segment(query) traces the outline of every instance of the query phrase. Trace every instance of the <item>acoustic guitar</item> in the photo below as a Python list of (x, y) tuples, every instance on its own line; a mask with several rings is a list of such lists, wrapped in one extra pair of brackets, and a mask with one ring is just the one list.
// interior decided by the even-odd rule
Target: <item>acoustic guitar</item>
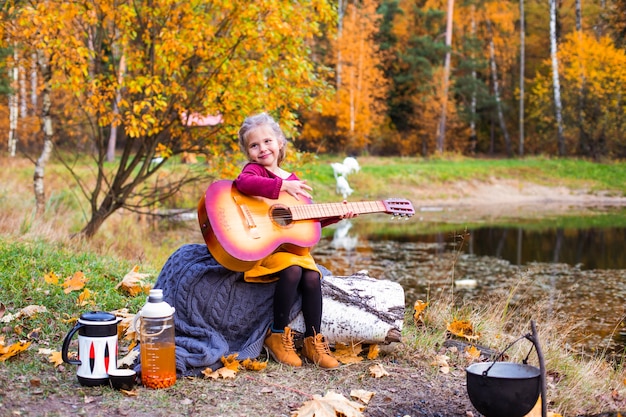
[(393, 199), (381, 201), (371, 201), (313, 204), (310, 200), (302, 198), (298, 200), (285, 192), (281, 192), (279, 198), (275, 200), (240, 193), (231, 180), (220, 180), (211, 184), (200, 201), (198, 207), (198, 218), (203, 236), (210, 252), (219, 263), (230, 270), (244, 272), (250, 269), (260, 260), (277, 250), (283, 250), (298, 254), (304, 254), (321, 239), (321, 220), (339, 216), (352, 212), (356, 214), (377, 213), (388, 213), (396, 216), (411, 217), (415, 212), (410, 201), (402, 199)]

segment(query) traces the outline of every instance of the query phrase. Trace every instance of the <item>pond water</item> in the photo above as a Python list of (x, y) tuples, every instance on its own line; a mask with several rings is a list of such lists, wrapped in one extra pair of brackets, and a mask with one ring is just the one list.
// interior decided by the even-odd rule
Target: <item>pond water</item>
[[(599, 228), (593, 227), (581, 229), (547, 228), (538, 230), (526, 229), (518, 227), (485, 226), (468, 230), (467, 240), (463, 248), (464, 252), (481, 256), (493, 256), (507, 260), (516, 265), (522, 265), (532, 262), (564, 263), (584, 269), (626, 269), (626, 256), (624, 256), (624, 246), (626, 235), (626, 228), (622, 227)], [(415, 238), (423, 242), (445, 242), (451, 238), (450, 233), (438, 233), (433, 235), (419, 235)]]
[(505, 295), (521, 285), (524, 291), (518, 302), (547, 301), (549, 310), (576, 324), (568, 337), (573, 346), (587, 351), (620, 350), (626, 340), (626, 331), (620, 334), (626, 311), (626, 260), (624, 248), (626, 241), (626, 212), (624, 208), (604, 208), (594, 215), (568, 215), (546, 218), (509, 219), (498, 224), (483, 222), (465, 225), (440, 224), (437, 231), (411, 219), (407, 221), (391, 221), (384, 217), (372, 216), (348, 220), (324, 229), (324, 236), (314, 250), (315, 259), (336, 275), (348, 275), (366, 269), (370, 276), (399, 282), (405, 290), (407, 308), (417, 299), (432, 299), (442, 292), (455, 290), (455, 297), (461, 300), (488, 300), (496, 293)]

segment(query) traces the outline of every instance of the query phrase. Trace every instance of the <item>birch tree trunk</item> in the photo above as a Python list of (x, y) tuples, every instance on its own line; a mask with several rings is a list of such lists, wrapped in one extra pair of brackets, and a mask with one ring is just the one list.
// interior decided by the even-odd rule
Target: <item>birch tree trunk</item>
[(44, 88), (42, 94), (42, 108), (41, 115), (43, 130), (44, 141), (42, 151), (36, 163), (34, 175), (34, 190), (36, 202), (36, 214), (38, 218), (44, 214), (46, 201), (45, 196), (44, 175), (46, 166), (53, 148), (53, 132), (51, 114), (50, 116), (51, 101), (49, 84), (51, 77), (51, 73), (49, 65), (45, 62), (45, 58), (43, 54), (39, 54), (39, 65), (43, 74)]
[(518, 150), (519, 156), (524, 156), (524, 118), (525, 106), (524, 108), (525, 85), (524, 81), (525, 75), (525, 21), (524, 0), (520, 0), (520, 77), (519, 86), (520, 90), (519, 111), (519, 139)]
[[(366, 272), (360, 272), (351, 276), (326, 276), (322, 282), (323, 310), (321, 331), (331, 344), (339, 342), (344, 344), (359, 343), (369, 344), (376, 343), (389, 343), (401, 341), (401, 333), (403, 328), (406, 305), (404, 291), (401, 285), (395, 282), (369, 277)], [(304, 319), (301, 312), (289, 325), (296, 332), (304, 333), (305, 329)]]
[[(338, 20), (337, 39), (341, 39), (343, 28), (343, 19), (345, 12), (345, 7), (344, 0), (339, 0), (338, 7)], [(341, 79), (342, 73), (341, 75), (342, 68), (341, 64), (342, 60), (341, 53), (341, 49), (336, 47), (337, 51), (336, 79), (336, 88), (338, 89), (341, 85)]]
[(38, 84), (37, 59), (36, 53), (33, 52), (31, 55), (31, 74), (30, 78), (31, 86), (31, 92), (30, 96), (31, 106), (31, 114), (34, 114), (37, 108), (38, 94), (37, 88)]
[(503, 114), (500, 96), (497, 68), (495, 56), (495, 49), (492, 32), (491, 23), (489, 19), (487, 19), (487, 23), (489, 35), (490, 62), (494, 92), (494, 95), (496, 102), (497, 111), (499, 124), (504, 138), (505, 148), (508, 157), (513, 156), (510, 139)]
[(553, 84), (555, 108), (555, 115), (557, 126), (557, 138), (558, 156), (565, 156), (565, 147), (563, 131), (561, 94), (560, 91), (559, 66), (557, 52), (558, 52), (557, 43), (557, 37), (556, 28), (557, 24), (556, 7), (556, 0), (550, 0), (550, 41), (552, 69)]
[[(124, 76), (126, 69), (126, 60), (125, 55), (123, 52), (119, 58), (118, 83), (118, 87), (116, 93), (116, 99), (113, 104), (113, 112), (116, 117), (119, 113), (118, 103), (121, 101), (121, 90)], [(107, 146), (107, 154), (106, 158), (108, 162), (113, 162), (115, 159), (115, 155), (117, 132), (117, 123), (111, 123), (109, 139)]]
[[(476, 123), (476, 115), (477, 99), (476, 95), (477, 75), (475, 65), (472, 65), (471, 75), (472, 77), (473, 87), (471, 97), (470, 110), (471, 114), (470, 119), (470, 146), (469, 150), (474, 155), (477, 142)], [(475, 9), (475, 5), (471, 5), (471, 33), (473, 38), (477, 37), (476, 36), (476, 26)], [(475, 55), (473, 50), (471, 51), (472, 61), (476, 60), (475, 59)]]
[(22, 62), (20, 60), (20, 64), (18, 66), (19, 90), (19, 99), (18, 97), (20, 114), (22, 118), (27, 118), (27, 106), (28, 100), (27, 100), (26, 77), (26, 71), (24, 67)]
[(14, 50), (14, 58), (13, 67), (9, 69), (9, 76), (12, 86), (11, 93), (8, 98), (9, 110), (9, 128), (8, 147), (9, 155), (13, 158), (16, 154), (16, 149), (18, 138), (17, 134), (19, 111), (19, 99), (17, 91), (18, 79), (18, 49), (17, 46)]
[[(581, 155), (588, 155), (589, 151), (589, 145), (587, 136), (584, 125), (585, 85), (586, 82), (584, 74), (584, 69), (582, 66), (582, 61), (581, 59), (580, 78), (580, 84), (578, 100), (578, 107), (579, 139), (578, 150)], [(578, 36), (579, 45), (578, 48), (581, 48), (582, 28), (582, 9), (581, 0), (576, 0), (575, 4), (576, 12), (576, 28)], [(579, 57), (581, 56), (581, 52), (579, 49)]]
[(437, 141), (437, 148), (438, 152), (443, 153), (444, 149), (447, 112), (447, 102), (448, 96), (451, 53), (450, 51), (452, 43), (453, 20), (454, 0), (448, 0), (446, 34), (445, 41), (448, 49), (445, 56), (442, 99), (442, 112)]

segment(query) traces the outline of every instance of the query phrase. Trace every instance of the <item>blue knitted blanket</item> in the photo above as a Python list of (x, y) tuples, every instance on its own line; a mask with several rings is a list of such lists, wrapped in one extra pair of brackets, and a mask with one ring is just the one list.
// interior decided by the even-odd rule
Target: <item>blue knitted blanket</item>
[[(197, 244), (189, 244), (181, 247), (170, 256), (160, 273), (154, 287), (163, 289), (164, 299), (176, 309), (174, 317), (176, 333), (175, 337), (177, 370), (181, 375), (197, 375), (208, 366), (214, 370), (222, 366), (220, 358), (238, 352), (238, 359), (257, 358), (262, 351), (265, 334), (273, 319), (273, 298), (275, 283), (251, 283), (243, 281), (243, 273), (230, 271), (222, 266), (213, 258), (205, 245)], [(300, 311), (301, 304), (299, 299), (292, 309), (290, 320), (294, 319)], [(326, 269), (320, 268), (325, 275), (330, 274)]]

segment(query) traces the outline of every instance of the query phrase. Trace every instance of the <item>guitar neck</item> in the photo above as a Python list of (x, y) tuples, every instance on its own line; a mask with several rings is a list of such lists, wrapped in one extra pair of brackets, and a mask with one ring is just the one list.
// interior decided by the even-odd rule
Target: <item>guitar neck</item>
[(308, 204), (289, 207), (294, 220), (298, 220), (321, 219), (335, 217), (343, 215), (349, 212), (356, 214), (378, 213), (388, 211), (383, 201), (366, 201), (362, 202), (334, 203)]

